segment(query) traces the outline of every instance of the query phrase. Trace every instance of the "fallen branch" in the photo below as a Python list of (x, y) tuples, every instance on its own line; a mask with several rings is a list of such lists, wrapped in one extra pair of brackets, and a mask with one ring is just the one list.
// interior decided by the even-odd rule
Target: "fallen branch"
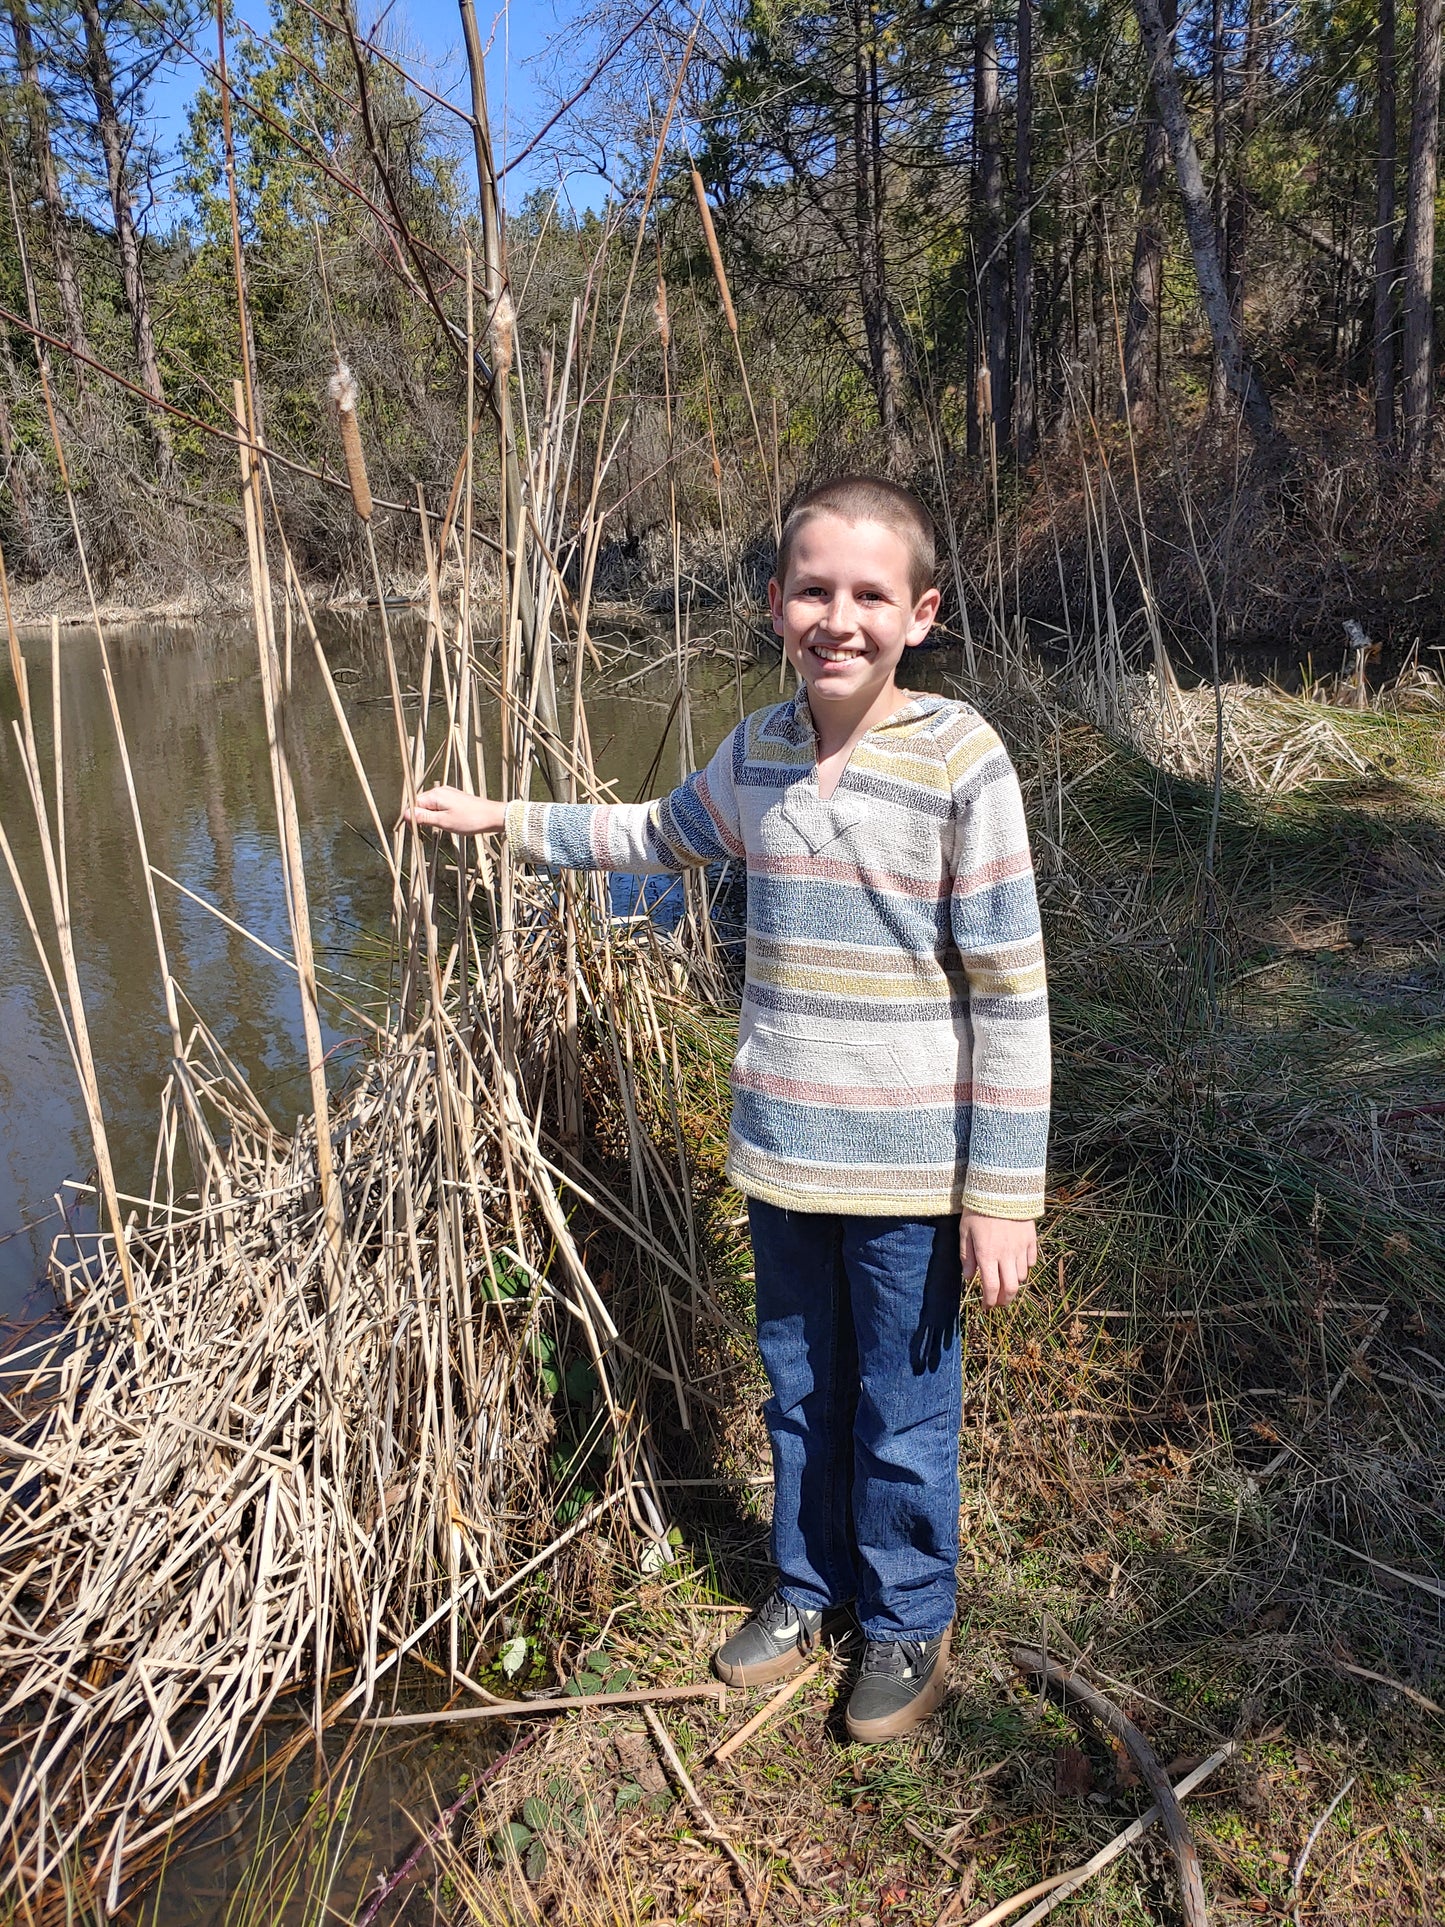
[[(1314, 1825), (1303, 1846), (1291, 1874), (1291, 1887), (1298, 1900), (1303, 1875), (1314, 1847), (1322, 1831), (1355, 1784), (1356, 1776), (1351, 1774), (1330, 1801)], [(1298, 1920), (1297, 1906), (1294, 1919)]]
[(1015, 1648), (1012, 1655), (1015, 1665), (1025, 1672), (1039, 1674), (1066, 1695), (1071, 1694), (1124, 1743), (1135, 1765), (1155, 1799), (1175, 1854), (1179, 1870), (1183, 1911), (1187, 1927), (1207, 1927), (1208, 1917), (1198, 1853), (1174, 1792), (1158, 1760), (1142, 1733), (1114, 1704), (1074, 1672), (1067, 1671), (1036, 1649)]
[[(991, 1909), (970, 1927), (995, 1927), (1025, 1904), (1047, 1894), (1041, 1905), (1036, 1906), (1014, 1927), (1033, 1927), (1141, 1838), (1162, 1815), (1156, 1803), (1089, 1859), (1076, 1868), (1038, 1883)], [(1237, 1741), (1226, 1743), (1172, 1788), (1173, 1798), (1179, 1802), (1195, 1790), (1238, 1750)], [(955, 1903), (951, 1901), (938, 1918), (937, 1927), (945, 1927), (956, 1918)]]
[(737, 1731), (723, 1740), (706, 1758), (712, 1765), (721, 1766), (779, 1712), (802, 1688), (818, 1675), (821, 1669), (821, 1661), (815, 1661), (794, 1677)]
[(602, 1707), (641, 1706), (646, 1710), (648, 1704), (713, 1699), (721, 1707), (725, 1700), (725, 1689), (719, 1681), (690, 1686), (640, 1689), (502, 1702), (498, 1704), (441, 1709), (419, 1713), (375, 1716), (361, 1723), (376, 1727), (408, 1727), (571, 1712)]
[(1403, 1569), (1397, 1568), (1328, 1535), (1321, 1535), (1328, 1544), (1384, 1573), (1414, 1586), (1438, 1599), (1445, 1599), (1445, 1584), (1428, 1576)]
[(704, 1835), (721, 1849), (736, 1870), (750, 1901), (754, 1896), (754, 1883), (752, 1875), (729, 1837), (706, 1806), (686, 1770), (660, 1718), (651, 1704), (643, 1704), (643, 1714), (675, 1780)]
[(1332, 1655), (1323, 1655), (1327, 1663), (1345, 1673), (1388, 1688), (1403, 1695), (1424, 1710), (1445, 1719), (1445, 1708), (1425, 1694), (1406, 1684), (1382, 1673), (1339, 1659)]

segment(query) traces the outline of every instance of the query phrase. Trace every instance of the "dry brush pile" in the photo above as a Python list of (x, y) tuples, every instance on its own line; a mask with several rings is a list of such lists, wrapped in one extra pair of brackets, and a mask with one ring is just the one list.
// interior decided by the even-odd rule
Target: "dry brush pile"
[[(279, 517), (253, 394), (237, 381), (234, 419), (285, 906), (300, 996), (312, 1104), (294, 1132), (280, 1130), (201, 1021), (185, 1020), (152, 883), (149, 909), (172, 1046), (150, 1195), (119, 1192), (80, 988), (66, 872), (60, 646), (52, 634), (53, 757), (42, 767), (29, 673), (11, 622), (10, 664), (22, 711), (16, 733), (44, 859), (43, 880), (24, 877), (0, 825), (0, 843), (50, 984), (87, 1107), (97, 1173), (97, 1230), (73, 1228), (54, 1258), (60, 1311), (3, 1359), (0, 1516), (0, 1884), (29, 1898), (86, 1882), (111, 1906), (231, 1784), (280, 1695), (302, 1692), (312, 1731), (367, 1716), (414, 1650), (464, 1692), (505, 1599), (543, 1572), (554, 1602), (597, 1534), (637, 1533), (654, 1564), (672, 1557), (647, 1436), (649, 1389), (689, 1428), (692, 1324), (712, 1312), (684, 1156), (671, 1011), (686, 980), (691, 1004), (724, 999), (698, 892), (676, 938), (614, 924), (598, 886), (515, 875), (505, 852), (434, 846), (389, 824), (355, 746)], [(339, 419), (360, 532), (373, 569), (396, 738), (396, 767), (378, 780), (391, 797), (437, 778), (476, 792), (527, 795), (539, 769), (553, 796), (598, 798), (581, 692), (618, 355), (584, 304), (529, 416), (491, 199), (477, 293), (485, 340), (468, 332), (469, 397), (447, 514), (416, 513), (430, 589), (426, 635), (407, 695), (391, 640), (355, 414)], [(289, 685), (302, 651), (325, 681), (393, 888), (392, 984), (382, 1018), (346, 1007), (373, 1035), (368, 1067), (343, 1093), (328, 1088), (320, 1000), (346, 1001), (318, 976), (287, 735)], [(485, 407), (503, 507), (494, 536), (473, 527)], [(90, 598), (144, 876), (154, 878), (110, 674), (105, 630)], [(585, 1246), (599, 1235), (622, 1280), (595, 1283)], [(588, 1174), (602, 1144), (620, 1191)], [(488, 770), (482, 742), (500, 724), (501, 765)], [(485, 614), (476, 599), (484, 552), (493, 557)], [(559, 719), (557, 660), (575, 679)], [(81, 524), (70, 501), (72, 533), (89, 584)], [(444, 570), (461, 589), (443, 608)]]

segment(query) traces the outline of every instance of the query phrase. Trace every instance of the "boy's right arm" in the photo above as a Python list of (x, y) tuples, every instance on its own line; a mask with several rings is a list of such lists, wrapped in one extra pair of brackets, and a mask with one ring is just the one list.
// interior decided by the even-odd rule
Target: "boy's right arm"
[(404, 817), (422, 827), (464, 835), (505, 833), (513, 853), (523, 861), (547, 867), (668, 874), (744, 854), (733, 780), (734, 735), (727, 737), (704, 770), (692, 774), (676, 790), (652, 803), (629, 805), (577, 805), (515, 801), (506, 805), (440, 785), (421, 793)]

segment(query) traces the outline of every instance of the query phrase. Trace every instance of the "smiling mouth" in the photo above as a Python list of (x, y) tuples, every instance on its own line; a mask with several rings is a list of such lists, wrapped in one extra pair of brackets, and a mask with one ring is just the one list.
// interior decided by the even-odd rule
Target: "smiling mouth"
[(815, 643), (810, 646), (810, 653), (822, 662), (832, 664), (844, 663), (863, 659), (863, 652), (859, 650), (838, 649)]

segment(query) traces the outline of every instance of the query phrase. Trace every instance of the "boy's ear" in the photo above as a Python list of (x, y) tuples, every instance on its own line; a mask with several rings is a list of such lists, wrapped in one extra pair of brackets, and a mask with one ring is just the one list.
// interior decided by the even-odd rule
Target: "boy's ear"
[(911, 647), (918, 646), (925, 639), (936, 618), (941, 602), (941, 591), (936, 587), (930, 587), (916, 602), (905, 645)]
[(768, 581), (767, 592), (772, 625), (776, 634), (783, 636), (782, 613), (782, 589), (775, 576)]

